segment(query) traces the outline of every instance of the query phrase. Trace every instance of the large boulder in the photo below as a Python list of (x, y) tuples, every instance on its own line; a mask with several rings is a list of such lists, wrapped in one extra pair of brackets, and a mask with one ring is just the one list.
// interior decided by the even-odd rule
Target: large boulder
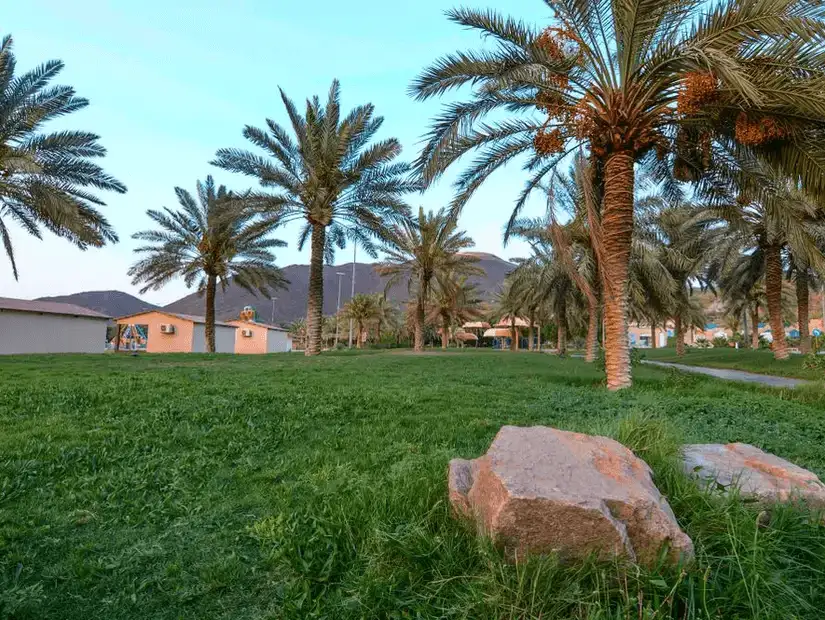
[(825, 486), (814, 473), (781, 458), (748, 444), (733, 443), (729, 444), (695, 444), (683, 446), (682, 453), (684, 471), (709, 484), (717, 484), (726, 489), (736, 486), (743, 498), (754, 499), (765, 504), (801, 500), (816, 508), (825, 507)]
[(689, 559), (693, 553), (692, 541), (679, 527), (669, 505), (653, 484), (649, 467), (628, 449), (612, 439), (563, 431), (546, 427), (527, 428), (503, 426), (485, 455), (472, 461), (456, 459), (449, 463), (449, 498), (456, 512), (476, 520), (479, 530), (505, 549), (510, 559), (518, 559), (526, 554), (556, 552), (566, 558), (581, 558), (592, 553), (603, 559), (619, 555), (647, 564), (655, 562), (665, 548), (671, 561)]

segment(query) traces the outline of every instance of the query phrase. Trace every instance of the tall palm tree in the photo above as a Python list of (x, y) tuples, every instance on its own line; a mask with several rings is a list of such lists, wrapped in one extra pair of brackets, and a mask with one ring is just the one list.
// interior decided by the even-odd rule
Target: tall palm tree
[(156, 229), (137, 232), (132, 237), (150, 244), (136, 248), (134, 252), (144, 256), (129, 269), (128, 274), (133, 277), (133, 284), (145, 283), (141, 292), (162, 287), (176, 277), (181, 277), (188, 288), (197, 282), (198, 292), (205, 295), (205, 337), (208, 352), (215, 352), (215, 297), (218, 282), (224, 290), (230, 281), (248, 291), (269, 296), (272, 289), (283, 288), (287, 283), (280, 270), (274, 264), (273, 248), (283, 247), (285, 243), (269, 236), (277, 224), (275, 220), (261, 220), (242, 197), (235, 196), (222, 185), (216, 188), (211, 174), (204, 183), (197, 182), (197, 200), (187, 191), (179, 187), (175, 189), (180, 207), (177, 211), (164, 207), (162, 211), (148, 209), (147, 214), (157, 225)]
[(440, 328), (442, 340), (442, 349), (448, 349), (450, 336), (453, 327), (471, 321), (479, 319), (482, 315), (481, 302), (477, 295), (476, 287), (467, 281), (467, 277), (458, 275), (452, 271), (447, 271), (436, 274), (433, 298), (427, 310), (427, 320), (434, 324), (440, 323)]
[(65, 66), (55, 59), (21, 75), (15, 75), (16, 67), (12, 37), (7, 35), (0, 43), (0, 241), (9, 260), (15, 280), (20, 277), (13, 244), (7, 222), (11, 221), (36, 238), (41, 238), (43, 228), (83, 249), (118, 242), (118, 237), (108, 221), (96, 208), (106, 204), (93, 193), (94, 189), (125, 193), (126, 187), (91, 160), (105, 156), (106, 151), (96, 135), (88, 132), (64, 130), (44, 134), (44, 127), (48, 122), (85, 108), (89, 101), (75, 95), (74, 89), (68, 86), (48, 86)]
[(376, 318), (378, 311), (375, 295), (363, 294), (357, 294), (347, 302), (344, 307), (344, 317), (354, 320), (357, 326), (356, 335), (356, 348), (361, 349), (364, 336), (364, 326), (368, 323)]
[(453, 210), (462, 208), (480, 185), (500, 167), (524, 154), (530, 176), (514, 207), (512, 221), (544, 177), (577, 148), (587, 147), (604, 189), (600, 230), (594, 235), (605, 258), (601, 267), (605, 303), (607, 384), (613, 390), (631, 385), (627, 328), (627, 290), (634, 221), (635, 163), (640, 162), (648, 169), (674, 168), (682, 179), (694, 179), (712, 159), (715, 143), (730, 143), (741, 149), (760, 151), (786, 173), (796, 175), (805, 187), (822, 195), (825, 188), (825, 91), (820, 87), (825, 58), (820, 52), (825, 35), (822, 4), (803, 0), (723, 0), (710, 9), (703, 0), (560, 0), (547, 3), (556, 20), (551, 27), (540, 29), (489, 10), (454, 9), (447, 14), (452, 21), (482, 34), (495, 45), (441, 57), (412, 84), (412, 93), (422, 101), (464, 86), (474, 87), (468, 100), (449, 104), (434, 122), (416, 167), (426, 182), (431, 182), (469, 151), (479, 155), (458, 178)]
[(483, 272), (475, 265), (477, 257), (459, 253), (474, 246), (473, 240), (457, 228), (457, 221), (444, 210), (425, 212), (421, 206), (417, 216), (392, 226), (387, 233), (383, 250), (385, 257), (377, 269), (379, 275), (387, 276), (386, 289), (403, 280), (407, 281), (409, 291), (414, 294), (416, 301), (414, 349), (419, 352), (423, 350), (423, 337), (426, 309), (434, 279), (438, 274), (452, 272), (458, 275), (476, 275)]
[(214, 164), (229, 171), (242, 173), (258, 179), (262, 187), (272, 192), (259, 195), (260, 208), (281, 224), (298, 219), (303, 222), (298, 245), (301, 250), (309, 239), (311, 252), (307, 314), (308, 332), (307, 355), (317, 355), (320, 351), (323, 298), (323, 263), (333, 261), (335, 248), (344, 248), (347, 240), (356, 241), (370, 256), (376, 256), (374, 239), (382, 237), (387, 225), (403, 220), (408, 216), (408, 208), (403, 200), (403, 195), (419, 187), (408, 178), (409, 165), (396, 161), (402, 150), (398, 139), (373, 140), (384, 119), (375, 115), (372, 103), (358, 106), (345, 116), (341, 117), (339, 84), (337, 80), (332, 83), (325, 105), (317, 96), (307, 101), (304, 116), (300, 115), (294, 103), (281, 90), (281, 97), (291, 124), (288, 129), (267, 118), (267, 130), (246, 125), (243, 136), (264, 152), (263, 156), (239, 149), (227, 148), (218, 150)]

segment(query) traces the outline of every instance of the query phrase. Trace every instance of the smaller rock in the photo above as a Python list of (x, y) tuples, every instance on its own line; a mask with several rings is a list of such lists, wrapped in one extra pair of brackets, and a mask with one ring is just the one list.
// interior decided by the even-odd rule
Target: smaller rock
[(766, 504), (796, 500), (802, 500), (812, 507), (825, 508), (825, 486), (814, 473), (749, 444), (734, 443), (729, 444), (695, 444), (683, 446), (682, 450), (684, 471), (709, 484), (716, 483), (726, 488), (737, 487), (743, 498), (754, 499)]

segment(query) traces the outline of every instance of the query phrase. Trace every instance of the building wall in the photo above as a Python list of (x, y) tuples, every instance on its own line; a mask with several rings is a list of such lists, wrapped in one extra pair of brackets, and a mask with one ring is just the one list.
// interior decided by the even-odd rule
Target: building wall
[[(241, 320), (229, 321), (229, 323), (238, 327), (235, 331), (234, 352), (240, 354), (263, 354), (267, 352), (268, 330), (267, 328), (248, 323)], [(246, 337), (241, 333), (245, 329), (249, 329), (253, 332), (251, 337)]]
[(236, 328), (223, 325), (216, 325), (215, 330), (216, 330), (215, 337), (216, 353), (235, 353), (235, 336)]
[(88, 317), (77, 317), (64, 315), (41, 314), (28, 312), (0, 311), (0, 354), (51, 353), (102, 353), (105, 349), (107, 320)]
[(286, 352), (291, 351), (291, 338), (289, 338), (287, 332), (276, 330), (268, 330), (267, 348), (267, 352), (271, 353)]
[[(146, 351), (152, 353), (193, 352), (194, 326), (193, 322), (157, 312), (148, 312), (143, 314), (133, 316), (117, 321), (121, 324), (135, 324), (147, 326), (147, 344)], [(160, 330), (160, 324), (170, 324), (175, 326), (175, 334), (163, 334)]]

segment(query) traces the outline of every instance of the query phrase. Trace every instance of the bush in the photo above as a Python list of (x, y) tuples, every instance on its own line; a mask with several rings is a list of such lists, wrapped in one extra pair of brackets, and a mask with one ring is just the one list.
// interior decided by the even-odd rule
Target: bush
[(711, 343), (706, 339), (701, 337), (696, 339), (695, 346), (698, 348), (703, 349), (707, 349), (711, 347)]
[(713, 338), (712, 343), (713, 348), (724, 348), (728, 347), (728, 340), (726, 336), (717, 336)]
[(825, 371), (825, 355), (820, 355), (815, 352), (807, 354), (803, 363), (803, 368), (811, 370), (820, 370)]

